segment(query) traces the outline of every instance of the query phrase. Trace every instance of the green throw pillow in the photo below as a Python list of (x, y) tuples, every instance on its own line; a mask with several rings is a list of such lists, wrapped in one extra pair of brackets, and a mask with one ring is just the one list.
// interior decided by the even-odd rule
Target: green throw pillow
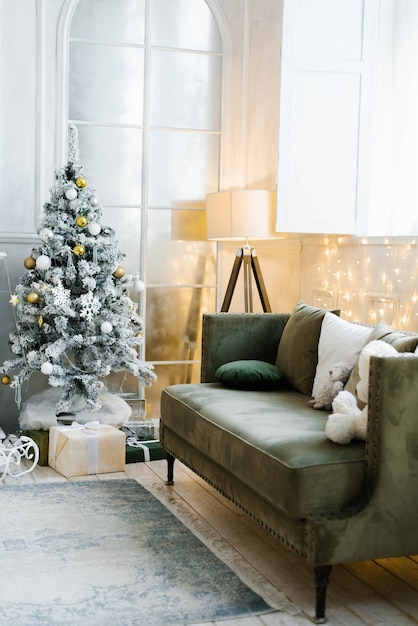
[(369, 341), (376, 339), (385, 341), (394, 347), (399, 352), (414, 352), (418, 345), (418, 334), (406, 331), (403, 331), (395, 329), (382, 320), (374, 328), (370, 336)]
[[(276, 361), (276, 365), (283, 373), (285, 381), (292, 387), (303, 394), (309, 396), (311, 395), (318, 359), (318, 344), (321, 330), (322, 322), (327, 310), (308, 305), (301, 300), (296, 306), (284, 328), (279, 344)], [(331, 313), (339, 314), (338, 310)]]
[(256, 360), (238, 360), (224, 364), (217, 369), (215, 373), (216, 379), (225, 386), (237, 389), (246, 390), (262, 390), (277, 389), (283, 376), (279, 368), (272, 364), (264, 361)]

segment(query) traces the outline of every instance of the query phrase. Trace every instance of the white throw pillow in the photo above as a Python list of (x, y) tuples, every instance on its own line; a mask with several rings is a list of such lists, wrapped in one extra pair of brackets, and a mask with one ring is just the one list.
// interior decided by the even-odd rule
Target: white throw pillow
[(318, 346), (318, 361), (311, 395), (315, 396), (328, 379), (330, 369), (337, 363), (341, 361), (353, 366), (357, 363), (359, 355), (362, 349), (367, 342), (372, 330), (362, 325), (349, 322), (330, 312), (327, 312), (324, 317), (321, 328)]

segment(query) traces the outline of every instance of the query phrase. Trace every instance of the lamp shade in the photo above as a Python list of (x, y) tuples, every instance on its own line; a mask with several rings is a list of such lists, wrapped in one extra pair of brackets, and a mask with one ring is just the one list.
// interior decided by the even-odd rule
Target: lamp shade
[(216, 240), (223, 239), (266, 239), (274, 236), (275, 192), (263, 190), (241, 190), (237, 191), (225, 191), (208, 194), (206, 200), (207, 222), (207, 238)]

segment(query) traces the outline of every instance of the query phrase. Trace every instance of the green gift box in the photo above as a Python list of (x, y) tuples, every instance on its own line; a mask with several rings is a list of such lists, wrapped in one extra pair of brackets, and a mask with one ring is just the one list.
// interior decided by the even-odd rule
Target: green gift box
[(155, 460), (166, 459), (166, 452), (158, 440), (145, 440), (143, 441), (137, 442), (135, 446), (127, 444), (126, 447), (126, 463), (134, 463)]
[(23, 434), (31, 438), (37, 445), (39, 449), (39, 458), (38, 465), (43, 466), (48, 466), (48, 460), (49, 438), (49, 431), (41, 430), (26, 430)]

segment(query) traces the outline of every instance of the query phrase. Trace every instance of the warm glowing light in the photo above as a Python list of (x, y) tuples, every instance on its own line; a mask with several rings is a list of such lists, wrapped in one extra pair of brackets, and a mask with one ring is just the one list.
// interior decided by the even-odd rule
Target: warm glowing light
[[(355, 321), (373, 323), (381, 318), (393, 326), (413, 331), (418, 331), (417, 317), (418, 313), (418, 258), (417, 251), (418, 237), (405, 242), (401, 242), (392, 237), (383, 238), (378, 242), (371, 244), (365, 236), (354, 244), (348, 238), (340, 236), (322, 238), (322, 259), (313, 264), (310, 271), (315, 273), (315, 282), (322, 289), (333, 292), (335, 306), (341, 309), (341, 315), (347, 318), (352, 317)], [(320, 306), (330, 308), (331, 304), (326, 297), (320, 296)], [(349, 306), (354, 310), (347, 310)]]

